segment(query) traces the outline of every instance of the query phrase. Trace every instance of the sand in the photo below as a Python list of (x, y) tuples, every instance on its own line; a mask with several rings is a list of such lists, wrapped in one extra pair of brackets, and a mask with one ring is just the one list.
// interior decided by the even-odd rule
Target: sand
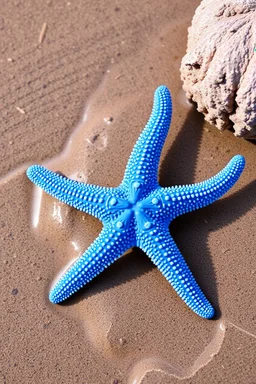
[[(255, 237), (256, 169), (255, 143), (235, 138), (229, 130), (221, 133), (204, 121), (193, 105), (187, 103), (181, 86), (179, 67), (186, 48), (187, 30), (199, 1), (142, 1), (138, 2), (48, 1), (44, 4), (39, 0), (23, 2), (16, 0), (1, 4), (0, 29), (0, 106), (2, 114), (1, 127), (1, 266), (0, 271), (1, 321), (0, 383), (152, 384), (189, 383), (255, 383), (256, 326), (255, 321)], [(75, 210), (36, 190), (24, 174), (28, 164), (39, 163), (76, 179), (106, 186), (115, 186), (120, 183), (129, 154), (151, 111), (154, 89), (161, 84), (168, 85), (173, 96), (174, 112), (171, 129), (162, 154), (160, 172), (160, 183), (164, 186), (200, 181), (215, 174), (238, 152), (245, 156), (247, 165), (238, 183), (225, 197), (208, 207), (176, 219), (171, 226), (171, 231), (199, 284), (216, 309), (217, 317), (211, 321), (202, 319), (190, 311), (143, 252), (132, 249), (65, 304), (53, 306), (48, 299), (49, 288), (62, 269), (84, 251), (98, 234), (102, 226), (96, 219)]]

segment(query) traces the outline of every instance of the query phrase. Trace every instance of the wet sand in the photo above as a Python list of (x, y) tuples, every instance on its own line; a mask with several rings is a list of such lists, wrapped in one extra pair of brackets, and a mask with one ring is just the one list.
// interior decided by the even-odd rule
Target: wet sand
[[(0, 20), (0, 48), (1, 52), (0, 107), (3, 116), (1, 126), (1, 267), (0, 271), (1, 293), (1, 338), (0, 383), (10, 383), (167, 384), (183, 381), (187, 383), (254, 383), (256, 374), (254, 361), (256, 349), (255, 298), (255, 216), (256, 212), (255, 143), (235, 138), (231, 132), (222, 133), (205, 122), (194, 106), (187, 103), (181, 88), (179, 66), (186, 49), (187, 29), (199, 1), (167, 2), (150, 1), (128, 2), (56, 2), (27, 1), (26, 5), (16, 0), (2, 5)], [(187, 184), (203, 180), (218, 172), (237, 153), (244, 155), (248, 164), (236, 186), (220, 200), (208, 207), (176, 219), (170, 229), (200, 286), (217, 311), (216, 319), (210, 321), (199, 318), (186, 306), (143, 252), (133, 248), (72, 298), (61, 305), (52, 305), (48, 300), (49, 288), (56, 277), (65, 266), (84, 252), (100, 231), (101, 225), (97, 220), (59, 202), (36, 189), (24, 174), (29, 164), (40, 163), (75, 179), (105, 186), (117, 186), (120, 182), (131, 150), (146, 122), (151, 111), (154, 89), (161, 84), (167, 85), (172, 93), (174, 107), (172, 125), (162, 155), (159, 175), (161, 185)], [(43, 38), (39, 35), (45, 22), (47, 26)]]

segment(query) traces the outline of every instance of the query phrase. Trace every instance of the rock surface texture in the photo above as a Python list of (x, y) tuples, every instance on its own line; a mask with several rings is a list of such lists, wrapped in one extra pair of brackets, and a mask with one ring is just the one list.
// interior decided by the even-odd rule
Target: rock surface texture
[(181, 62), (181, 77), (187, 97), (197, 103), (198, 110), (204, 114), (206, 120), (215, 125), (221, 130), (233, 127), (235, 136), (247, 138), (256, 138), (256, 0), (203, 0), (194, 15), (192, 25), (189, 29), (187, 52)]

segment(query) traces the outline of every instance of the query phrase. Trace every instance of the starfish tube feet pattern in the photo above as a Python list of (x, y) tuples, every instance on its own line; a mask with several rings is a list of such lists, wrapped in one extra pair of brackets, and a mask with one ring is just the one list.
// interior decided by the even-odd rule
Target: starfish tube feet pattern
[(140, 238), (140, 246), (150, 257), (153, 262), (162, 273), (167, 280), (173, 287), (177, 293), (190, 308), (201, 317), (206, 318), (212, 318), (214, 315), (214, 310), (211, 304), (205, 297), (195, 280), (179, 250), (169, 233), (168, 227), (162, 227), (157, 227), (151, 231), (150, 236), (145, 235)]
[(214, 314), (214, 309), (197, 284), (189, 268), (169, 232), (169, 224), (175, 217), (209, 205), (226, 193), (236, 182), (244, 169), (245, 161), (243, 157), (239, 155), (233, 157), (226, 167), (215, 176), (205, 181), (195, 184), (162, 188), (158, 183), (158, 168), (162, 149), (170, 126), (172, 111), (171, 97), (168, 88), (160, 85), (155, 91), (153, 109), (147, 124), (138, 139), (133, 149), (127, 164), (123, 180), (117, 188), (108, 188), (87, 184), (69, 179), (38, 165), (30, 166), (27, 171), (27, 175), (31, 181), (55, 198), (73, 207), (96, 217), (102, 221), (103, 229), (97, 238), (85, 252), (60, 278), (50, 292), (49, 298), (51, 302), (58, 303), (66, 299), (94, 278), (130, 248), (136, 246), (141, 248), (152, 260), (185, 303), (197, 314), (204, 318), (212, 318)]
[(87, 250), (68, 270), (58, 281), (50, 292), (49, 300), (53, 303), (57, 303), (64, 300), (77, 291), (101, 272), (123, 254), (127, 249), (131, 248), (134, 244), (132, 241), (132, 233), (127, 232), (124, 237), (120, 231), (117, 231), (113, 225), (110, 224), (105, 226), (100, 234)]

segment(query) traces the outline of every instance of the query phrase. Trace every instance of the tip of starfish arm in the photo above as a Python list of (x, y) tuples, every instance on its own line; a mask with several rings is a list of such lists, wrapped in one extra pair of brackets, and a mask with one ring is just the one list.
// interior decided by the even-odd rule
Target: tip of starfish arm
[(215, 311), (211, 304), (209, 302), (209, 305), (205, 308), (199, 311), (198, 314), (201, 317), (207, 319), (212, 319), (214, 317), (215, 313)]
[(155, 91), (155, 94), (160, 93), (168, 93), (166, 94), (170, 95), (170, 92), (167, 86), (163, 85), (160, 85), (160, 87), (159, 85)]
[(239, 168), (243, 169), (245, 165), (245, 159), (242, 155), (238, 154), (239, 155), (236, 155), (230, 160), (234, 162), (238, 165)]
[(31, 180), (33, 179), (36, 172), (37, 166), (33, 165), (34, 166), (31, 166), (26, 170), (26, 174), (29, 179)]
[(52, 291), (51, 291), (50, 290), (49, 297), (49, 301), (54, 304), (56, 304), (60, 301), (56, 300), (56, 298), (54, 294)]
[(49, 299), (51, 303), (56, 304), (57, 304), (67, 299), (72, 293), (68, 294), (66, 294), (66, 292), (62, 290), (58, 289), (58, 283), (57, 283), (50, 292), (49, 295)]
[(49, 299), (51, 303), (56, 304), (57, 304), (64, 300), (65, 299), (61, 300), (55, 293), (54, 290), (51, 290), (49, 294)]
[(37, 184), (37, 182), (39, 178), (40, 170), (42, 173), (43, 167), (38, 165), (37, 165), (33, 165), (29, 167), (26, 172), (27, 177), (34, 183)]
[[(204, 295), (197, 284), (192, 275), (191, 276), (191, 284), (194, 289), (194, 291), (191, 297), (191, 293), (183, 295), (181, 297), (188, 306), (191, 309), (199, 316), (206, 319), (211, 319), (215, 316), (215, 311), (212, 305)], [(177, 293), (179, 294), (178, 290)]]

